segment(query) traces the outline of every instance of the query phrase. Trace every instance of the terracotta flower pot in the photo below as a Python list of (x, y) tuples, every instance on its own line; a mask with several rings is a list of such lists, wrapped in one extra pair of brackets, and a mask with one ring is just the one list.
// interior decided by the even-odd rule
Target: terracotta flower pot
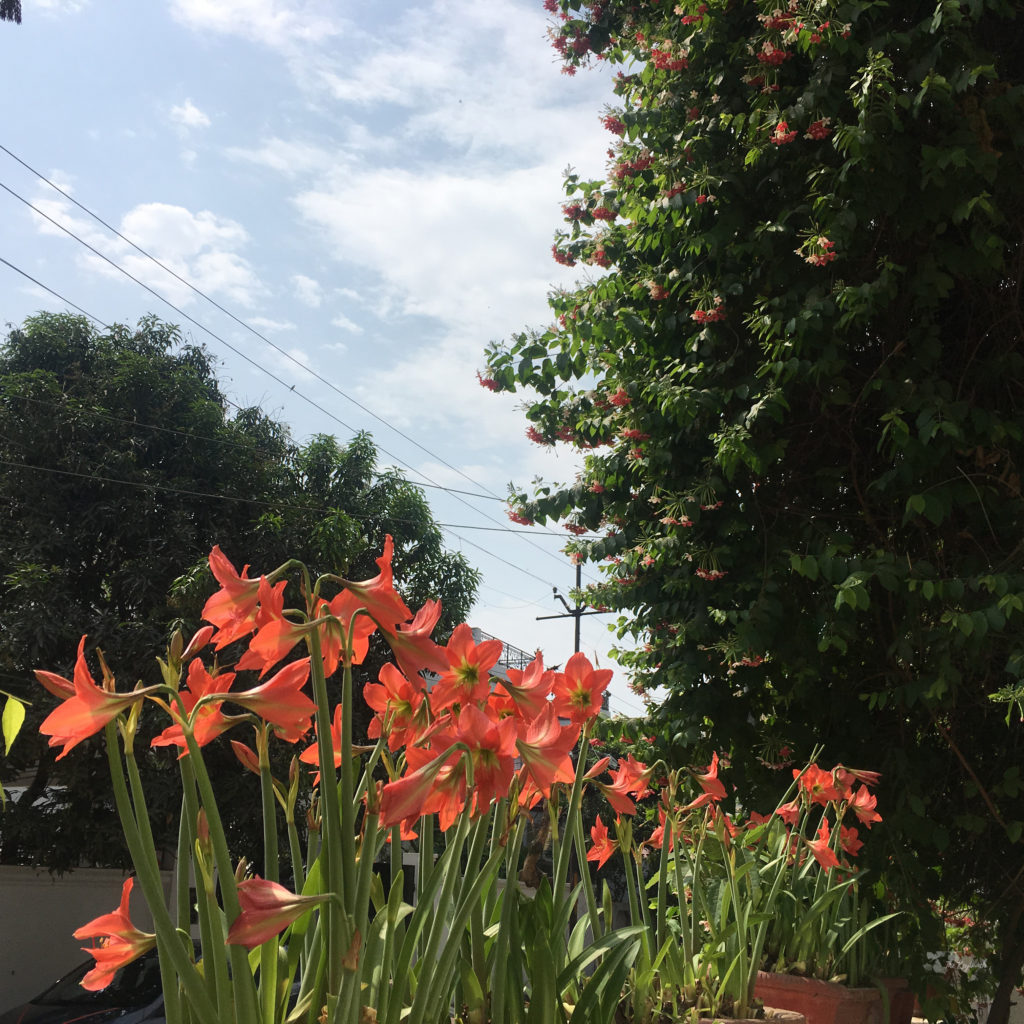
[(803, 1014), (808, 1024), (884, 1024), (883, 1003), (878, 988), (850, 988), (839, 984), (796, 976), (759, 972), (754, 995), (768, 1005), (782, 1007)]

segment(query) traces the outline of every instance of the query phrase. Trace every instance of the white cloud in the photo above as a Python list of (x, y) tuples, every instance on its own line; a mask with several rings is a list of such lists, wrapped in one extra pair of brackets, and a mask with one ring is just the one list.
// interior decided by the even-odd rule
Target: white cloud
[(343, 314), (339, 314), (330, 321), (332, 325), (346, 331), (357, 334), (363, 333), (363, 329), (360, 325), (353, 321)]
[(270, 360), (282, 374), (298, 382), (310, 381), (314, 379), (307, 367), (311, 366), (310, 356), (303, 350), (297, 347), (292, 347), (280, 351), (274, 350), (269, 354)]
[(173, 122), (185, 128), (200, 128), (209, 127), (211, 123), (210, 118), (187, 98), (184, 103), (170, 107), (170, 117)]
[(226, 0), (172, 0), (171, 11), (179, 21), (198, 32), (236, 35), (275, 49), (286, 49), (296, 44), (320, 41), (337, 34), (340, 30), (339, 22), (332, 12), (329, 0)]
[(86, 8), (89, 4), (89, 0), (33, 0), (32, 9), (53, 15), (70, 14), (75, 14)]
[(272, 332), (291, 331), (296, 329), (296, 324), (289, 321), (279, 321), (260, 316), (256, 316), (247, 318), (247, 323), (256, 329), (262, 332)]
[(294, 274), (291, 278), (294, 293), (300, 302), (312, 308), (317, 308), (321, 305), (323, 298), (323, 290), (318, 281), (303, 274)]
[[(265, 290), (251, 265), (239, 252), (249, 241), (248, 234), (239, 223), (204, 210), (194, 214), (184, 207), (161, 203), (142, 203), (125, 213), (118, 226), (121, 233), (201, 291), (249, 308)], [(67, 200), (36, 199), (35, 204), (42, 212), (80, 237), (107, 259), (81, 250), (79, 256), (80, 264), (109, 277), (124, 280), (124, 276), (110, 263), (116, 264), (178, 306), (195, 301), (195, 293), (185, 284), (170, 275), (127, 243), (100, 230), (92, 220), (77, 214)], [(33, 213), (38, 230), (43, 234), (68, 237), (54, 224)]]
[(264, 140), (257, 148), (228, 147), (225, 154), (230, 158), (256, 164), (290, 177), (328, 169), (337, 164), (337, 154), (315, 144), (295, 141), (290, 141), (275, 137)]

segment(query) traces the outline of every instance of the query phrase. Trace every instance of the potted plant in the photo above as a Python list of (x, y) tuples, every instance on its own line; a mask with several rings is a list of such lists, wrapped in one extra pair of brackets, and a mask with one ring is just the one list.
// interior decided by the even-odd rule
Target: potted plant
[(758, 977), (756, 991), (762, 999), (803, 1012), (810, 1024), (882, 1024), (889, 1007), (888, 990), (871, 982), (869, 933), (897, 915), (871, 916), (871, 896), (863, 891), (863, 875), (853, 862), (863, 843), (859, 831), (881, 820), (871, 788), (878, 784), (878, 773), (853, 770), (840, 766), (828, 772), (814, 763), (795, 773), (796, 797), (776, 810), (764, 848), (766, 855), (789, 851), (782, 895), (768, 924), (764, 948), (766, 969)]
[[(36, 676), (61, 702), (40, 727), (61, 755), (100, 732), (105, 734), (113, 791), (136, 877), (125, 882), (121, 906), (79, 929), (97, 963), (82, 984), (101, 989), (121, 966), (157, 947), (168, 1024), (228, 1024), (232, 1020), (280, 1024), (424, 1024), (456, 1018), (469, 1024), (612, 1024), (628, 969), (640, 948), (639, 928), (609, 930), (587, 884), (567, 886), (569, 862), (584, 855), (580, 804), (587, 764), (574, 748), (583, 748), (611, 675), (576, 654), (560, 673), (545, 670), (541, 659), (497, 686), (489, 679), (501, 641), (474, 643), (469, 628), (460, 625), (444, 648), (430, 638), (441, 607), (429, 601), (414, 617), (392, 586), (390, 537), (374, 578), (356, 582), (332, 575), (315, 580), (295, 561), (253, 579), (214, 549), (209, 563), (221, 586), (203, 608), (208, 624), (187, 643), (177, 634), (160, 662), (162, 683), (133, 689), (119, 684), (99, 653), (100, 683), (96, 683), (82, 638), (72, 680), (44, 670)], [(140, 717), (157, 710), (167, 722), (152, 744), (178, 755), (182, 793), (176, 905), (165, 906), (136, 749)], [(243, 766), (261, 778), (264, 848), (259, 873), (233, 855), (220, 814), (217, 780), (207, 771), (203, 749), (229, 729), (249, 736), (232, 742)], [(517, 884), (527, 806), (546, 801), (555, 824), (555, 878), (530, 899)], [(395, 657), (363, 691), (375, 714), (368, 745), (358, 746), (352, 733), (353, 673), (378, 630)], [(402, 844), (419, 835), (418, 899), (404, 902)], [(137, 881), (153, 914), (155, 933), (143, 933), (129, 920), (128, 899)], [(270, 750), (277, 743), (294, 751), (287, 779), (272, 776)], [(570, 911), (582, 887), (588, 889), (588, 915), (570, 929)], [(391, 884), (386, 891), (374, 867), (390, 842)], [(640, 783), (626, 777), (607, 787), (624, 800)], [(277, 844), (281, 824), (287, 836), (287, 872)], [(443, 851), (435, 858), (435, 831), (444, 835)], [(196, 906), (189, 905), (190, 876), (196, 880)]]

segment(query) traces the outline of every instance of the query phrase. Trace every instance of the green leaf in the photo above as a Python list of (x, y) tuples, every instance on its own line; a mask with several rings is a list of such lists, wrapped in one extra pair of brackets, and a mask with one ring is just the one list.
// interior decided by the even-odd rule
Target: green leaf
[(25, 708), (23, 702), (12, 696), (8, 696), (5, 703), (2, 718), (2, 728), (5, 745), (5, 753), (9, 754), (12, 745), (21, 728), (25, 718)]

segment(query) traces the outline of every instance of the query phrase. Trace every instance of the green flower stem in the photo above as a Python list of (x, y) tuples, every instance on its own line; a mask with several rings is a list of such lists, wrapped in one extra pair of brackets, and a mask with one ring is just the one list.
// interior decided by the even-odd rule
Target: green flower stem
[(425, 996), (423, 1009), (433, 1010), (424, 1017), (422, 1009), (418, 1017), (415, 1000), (409, 1024), (422, 1024), (426, 1021), (441, 1020), (444, 1015), (446, 1001), (449, 997), (450, 980), (456, 969), (456, 959), (461, 953), (461, 940), (474, 907), (479, 906), (485, 888), (493, 884), (504, 853), (497, 849), (485, 863), (471, 885), (464, 891), (450, 922), (447, 940), (442, 950), (439, 965), (434, 973), (435, 984), (423, 986), (417, 992), (417, 1001), (422, 991)]
[(493, 962), (494, 966), (490, 985), (491, 1017), (492, 1024), (506, 1024), (506, 1005), (510, 1008), (514, 996), (510, 995), (508, 987), (509, 974), (507, 970), (512, 931), (519, 900), (518, 876), (520, 853), (526, 821), (525, 816), (520, 815), (516, 823), (508, 846), (505, 851), (506, 879), (501, 901), (501, 913), (496, 937)]
[[(197, 908), (200, 930), (201, 948), (205, 966), (204, 975), (206, 986), (211, 998), (221, 1009), (222, 1015), (231, 1016), (231, 991), (223, 940), (223, 928), (220, 922), (220, 909), (217, 904), (213, 877), (208, 866), (199, 869), (196, 859), (198, 855), (195, 849), (197, 839), (196, 830), (200, 807), (196, 790), (195, 776), (189, 756), (179, 760), (183, 791), (184, 823), (190, 842), (189, 860), (196, 866)], [(214, 936), (214, 922), (217, 922), (217, 937)], [(212, 961), (213, 970), (209, 965)]]
[(663, 830), (661, 847), (659, 851), (659, 861), (657, 895), (656, 928), (656, 946), (661, 949), (668, 937), (667, 930), (668, 867), (669, 859), (669, 850), (674, 838), (672, 832), (671, 817), (667, 814)]
[[(183, 730), (202, 806), (206, 814), (226, 919), (230, 925), (240, 913), (236, 882), (222, 821), (204, 760), (191, 728), (186, 725)], [(235, 1003), (234, 1012), (239, 1020), (255, 1019), (257, 1004), (255, 984), (244, 947), (230, 945), (228, 949), (232, 969), (231, 988)]]
[[(596, 941), (602, 937), (602, 928), (588, 860), (587, 862), (583, 822), (578, 809), (579, 802), (574, 803), (571, 799), (569, 810), (570, 820), (572, 827), (572, 837), (575, 842), (588, 913), (593, 940)], [(607, 924), (607, 930), (612, 929), (610, 920)], [(561, 890), (559, 890), (557, 899), (561, 899)], [(581, 763), (583, 759), (581, 747)], [(629, 873), (627, 864), (627, 878)]]
[(162, 886), (152, 849), (143, 844), (118, 754), (117, 726), (113, 721), (105, 725), (105, 743), (116, 804), (124, 835), (140, 884), (154, 920), (160, 955), (168, 957), (184, 989), (198, 1024), (217, 1024), (218, 1016), (216, 1008), (207, 995), (194, 965), (177, 939), (175, 927), (166, 908)]
[[(592, 723), (588, 721), (583, 728), (578, 746), (576, 770), (567, 810), (567, 823), (571, 823), (579, 813), (584, 779), (586, 772), (586, 757), (587, 743)], [(570, 854), (573, 846), (571, 824), (566, 830), (565, 841), (560, 844), (555, 865), (554, 892), (557, 899), (562, 899), (567, 878)], [(557, 817), (552, 822), (552, 837), (557, 835)], [(581, 856), (585, 857), (585, 850), (580, 846)]]
[[(280, 882), (278, 839), (276, 815), (276, 802), (269, 760), (269, 730), (267, 724), (261, 721), (257, 727), (263, 823), (264, 855), (263, 878), (275, 882)], [(276, 1013), (278, 970), (278, 940), (276, 935), (260, 946), (260, 968), (259, 997), (265, 1023), (274, 1021)]]
[(341, 1020), (358, 1021), (364, 971), (366, 967), (366, 944), (369, 937), (369, 910), (371, 883), (374, 864), (379, 847), (378, 838), (378, 815), (367, 813), (364, 818), (363, 831), (358, 860), (355, 890), (354, 924), (361, 939), (359, 946), (358, 959), (355, 969), (348, 972), (346, 976), (347, 1000), (338, 1000), (345, 1004), (345, 1013)]
[[(335, 768), (331, 718), (318, 629), (313, 629), (306, 636), (310, 657), (310, 669), (315, 705), (320, 777), (321, 839), (321, 867), (324, 891), (337, 893), (344, 899), (351, 899), (349, 889), (354, 858), (354, 838), (349, 820), (349, 831), (345, 831), (345, 821), (351, 817), (351, 790), (344, 791), (344, 781), (351, 772), (351, 765), (347, 776), (344, 770), (344, 740), (342, 754), (342, 788), (339, 792), (338, 774)], [(342, 945), (342, 906), (332, 899), (320, 912), (326, 923), (325, 943), (328, 950), (335, 951)], [(340, 987), (342, 967), (339, 956), (333, 956), (327, 966), (327, 993), (336, 995)], [(346, 703), (343, 691), (343, 722), (350, 719), (351, 705)], [(351, 754), (351, 741), (349, 736), (349, 754)]]
[[(452, 896), (469, 828), (468, 814), (463, 812), (455, 828), (449, 832), (450, 840), (445, 852), (432, 873), (429, 884), (420, 887), (416, 911), (410, 920), (405, 941), (399, 955), (387, 1024), (399, 1024), (405, 993), (408, 989), (414, 953), (419, 961), (419, 976), (413, 1001), (413, 1011), (422, 1014), (431, 982), (436, 981), (437, 975), (432, 969), (436, 959), (436, 949), (445, 928), (445, 908), (452, 906)], [(420, 950), (422, 934), (430, 920), (430, 926), (424, 949)], [(407, 1016), (405, 1024), (414, 1024)]]

